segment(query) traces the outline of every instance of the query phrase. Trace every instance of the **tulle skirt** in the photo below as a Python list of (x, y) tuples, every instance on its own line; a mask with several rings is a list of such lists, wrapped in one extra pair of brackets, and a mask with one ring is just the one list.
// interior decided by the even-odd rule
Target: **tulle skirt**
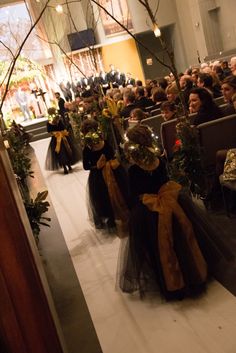
[[(87, 192), (88, 196), (87, 198), (88, 208), (90, 219), (94, 223), (96, 228), (112, 228), (116, 227), (115, 211), (113, 209), (109, 194), (108, 189), (103, 176), (102, 169), (95, 168), (91, 170), (89, 175), (87, 188)], [(126, 172), (122, 166), (120, 166), (113, 171), (117, 186), (121, 193), (128, 208), (129, 206), (129, 194), (127, 186), (128, 185)]]
[[(119, 286), (124, 292), (131, 293), (139, 291), (141, 297), (148, 291), (159, 291), (161, 295), (167, 300), (178, 299), (188, 296), (194, 296), (199, 294), (206, 289), (206, 284), (199, 277), (188, 249), (188, 245), (179, 225), (176, 219), (173, 218), (173, 238), (174, 248), (181, 270), (184, 279), (185, 287), (180, 290), (172, 292), (167, 290), (164, 278), (162, 265), (160, 259), (158, 244), (158, 213), (150, 211), (146, 206), (140, 202), (131, 209), (129, 238), (121, 241), (121, 245), (118, 263), (117, 281)], [(187, 216), (192, 223), (196, 238), (203, 256), (208, 266), (209, 275), (217, 271), (219, 264), (222, 259), (229, 261), (233, 260), (234, 257), (229, 248), (224, 242), (219, 233), (209, 222), (200, 208), (195, 205), (187, 195), (181, 192), (178, 201)]]
[(65, 165), (73, 165), (79, 161), (81, 160), (81, 147), (76, 145), (71, 137), (67, 137), (67, 141), (68, 141), (70, 147), (70, 151), (67, 149), (62, 139), (61, 144), (60, 151), (58, 154), (55, 150), (57, 142), (56, 138), (52, 135), (49, 145), (46, 157), (45, 165), (45, 169), (50, 171), (57, 170)]

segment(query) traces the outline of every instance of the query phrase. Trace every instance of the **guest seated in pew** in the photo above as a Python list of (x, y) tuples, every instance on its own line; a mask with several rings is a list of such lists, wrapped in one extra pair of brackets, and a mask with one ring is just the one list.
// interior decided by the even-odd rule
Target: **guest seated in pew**
[(183, 95), (186, 108), (188, 108), (189, 97), (191, 89), (193, 88), (193, 84), (192, 77), (189, 75), (186, 74), (181, 76), (179, 81), (181, 89)]
[(224, 99), (224, 100), (227, 104), (222, 110), (223, 116), (225, 116), (235, 114), (235, 109), (232, 101), (232, 97), (236, 94), (236, 76), (229, 76), (225, 78), (222, 83), (222, 91)]
[(165, 101), (167, 101), (167, 97), (164, 90), (162, 88), (158, 87), (154, 89), (152, 95), (152, 99), (154, 106), (153, 104), (152, 110), (156, 110), (156, 109), (160, 108), (161, 104)]
[(199, 72), (199, 68), (194, 68), (193, 67), (191, 76), (193, 83), (193, 87), (197, 87), (198, 76), (200, 71)]
[(168, 86), (168, 82), (166, 78), (162, 78), (158, 80), (158, 86), (164, 90), (166, 90), (167, 86)]
[(177, 109), (176, 105), (172, 102), (167, 102), (169, 101), (162, 103), (160, 108), (161, 110), (161, 114), (165, 122), (166, 121), (167, 121), (175, 119), (177, 116)]
[[(224, 107), (222, 109), (224, 116), (235, 114), (236, 114), (236, 76), (231, 75), (225, 78), (222, 84), (222, 90), (225, 102), (228, 104)], [(223, 173), (225, 160), (228, 150), (224, 149), (225, 150), (221, 150), (217, 151), (216, 156), (216, 179), (214, 187), (214, 192), (216, 193), (220, 188), (219, 180), (219, 176)]]
[(197, 113), (195, 118), (193, 122), (193, 125), (198, 125), (222, 117), (222, 113), (220, 109), (216, 104), (213, 99), (212, 95), (204, 88), (197, 87), (199, 88), (193, 88), (190, 93), (189, 100), (189, 109), (190, 113)]
[(152, 93), (152, 88), (153, 90), (152, 86), (148, 85), (147, 84), (144, 88), (144, 94), (146, 98), (151, 99)]
[(226, 77), (231, 75), (231, 68), (230, 70), (228, 62), (229, 61), (225, 60), (223, 62), (222, 60), (221, 67), (223, 71), (224, 77), (225, 79)]
[(140, 80), (136, 80), (135, 82), (135, 86), (138, 87), (142, 87), (143, 85), (142, 81)]
[(149, 107), (153, 105), (153, 101), (149, 98), (145, 96), (145, 94), (144, 87), (140, 86), (138, 87), (136, 87), (134, 93), (135, 91), (135, 96), (136, 100), (135, 103), (137, 107), (143, 110), (145, 110), (146, 107)]
[(142, 109), (138, 108), (132, 110), (130, 116), (129, 123), (130, 125), (130, 122), (135, 123), (133, 122), (140, 123), (141, 123), (141, 121), (149, 117), (149, 114), (144, 112)]
[(137, 107), (135, 101), (135, 95), (134, 93), (130, 91), (126, 91), (123, 96), (125, 107), (122, 109), (120, 114), (122, 118), (129, 118), (130, 116), (131, 111)]
[(213, 98), (217, 98), (221, 96), (222, 96), (222, 94), (218, 87), (219, 86), (213, 86), (213, 79), (211, 75), (206, 73), (199, 73), (198, 78), (197, 85), (198, 87), (202, 87), (206, 89), (212, 94)]
[(165, 94), (166, 92), (167, 100), (170, 102), (174, 102), (177, 106), (180, 102), (179, 96), (179, 92), (175, 82), (174, 82), (170, 84), (169, 84), (167, 88), (166, 89)]

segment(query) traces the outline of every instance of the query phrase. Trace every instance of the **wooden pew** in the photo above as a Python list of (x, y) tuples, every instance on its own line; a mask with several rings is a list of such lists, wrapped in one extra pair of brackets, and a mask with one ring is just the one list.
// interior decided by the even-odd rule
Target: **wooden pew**
[(150, 117), (143, 120), (142, 119), (142, 124), (145, 125), (149, 126), (159, 138), (160, 136), (161, 125), (164, 121), (162, 115), (158, 115), (156, 116)]
[(216, 153), (218, 150), (231, 148), (236, 147), (236, 114), (235, 114), (201, 124), (197, 126), (199, 137), (199, 142), (201, 147), (202, 153), (202, 162), (205, 170), (210, 173), (215, 171), (215, 165)]

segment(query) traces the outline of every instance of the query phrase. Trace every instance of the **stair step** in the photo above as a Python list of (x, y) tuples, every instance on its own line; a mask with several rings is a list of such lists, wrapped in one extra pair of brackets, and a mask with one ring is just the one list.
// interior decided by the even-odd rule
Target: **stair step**
[(35, 135), (34, 135), (30, 141), (30, 142), (37, 141), (42, 139), (49, 138), (50, 136), (50, 134), (46, 132), (42, 133), (39, 134)]
[(47, 130), (46, 126), (42, 126), (34, 128), (33, 128), (29, 130), (27, 130), (27, 132), (33, 134), (33, 135), (37, 135), (44, 132), (47, 132)]
[(32, 130), (32, 129), (40, 127), (45, 126), (47, 125), (47, 121), (49, 121), (45, 118), (40, 118), (42, 119), (35, 119), (29, 122), (28, 121), (24, 123), (22, 123), (22, 125), (26, 131)]

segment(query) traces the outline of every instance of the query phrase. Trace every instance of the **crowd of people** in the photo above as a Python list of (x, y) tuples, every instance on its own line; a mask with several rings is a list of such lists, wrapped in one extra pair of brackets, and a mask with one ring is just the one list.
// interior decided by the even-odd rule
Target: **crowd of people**
[[(236, 88), (236, 58), (231, 58), (231, 69), (227, 63), (218, 61), (211, 64), (203, 64), (197, 68), (190, 68), (179, 75), (181, 93), (178, 88), (172, 74), (160, 79), (148, 80), (144, 83), (138, 80), (126, 80), (124, 76), (120, 82), (121, 74), (112, 66), (106, 88), (100, 80), (97, 86), (90, 84), (88, 89), (81, 90), (78, 83), (74, 101), (70, 101), (61, 88), (65, 101), (57, 91), (58, 110), (49, 110), (50, 119), (48, 129), (52, 136), (46, 160), (46, 168), (52, 170), (63, 166), (65, 175), (72, 171), (72, 165), (82, 158), (84, 169), (89, 171), (88, 186), (91, 218), (96, 229), (118, 234), (123, 244), (119, 262), (119, 286), (125, 292), (131, 293), (138, 290), (141, 296), (148, 290), (158, 289), (167, 300), (178, 299), (198, 294), (205, 290), (207, 281), (222, 259), (230, 262), (234, 257), (217, 230), (210, 224), (205, 215), (194, 202), (187, 191), (169, 177), (166, 166), (167, 161), (165, 153), (152, 130), (141, 123), (154, 110), (159, 109), (165, 121), (179, 117), (185, 109), (194, 114), (193, 126), (228, 115), (235, 113)], [(76, 126), (80, 133), (79, 144), (72, 127), (76, 124), (71, 118), (74, 113), (77, 117)], [(223, 95), (225, 103), (222, 107), (217, 105), (214, 99)], [(181, 102), (185, 104), (184, 109)], [(128, 126), (135, 123), (133, 127)]]
[(106, 91), (110, 88), (115, 88), (124, 87), (128, 85), (135, 85), (136, 80), (132, 76), (130, 72), (124, 73), (120, 71), (120, 69), (114, 67), (114, 65), (110, 65), (110, 70), (107, 72), (103, 71), (91, 73), (88, 77), (78, 75), (74, 78), (73, 82), (66, 81), (62, 81), (59, 85), (61, 91), (66, 101), (72, 101), (73, 97), (87, 97), (93, 94), (106, 94)]

